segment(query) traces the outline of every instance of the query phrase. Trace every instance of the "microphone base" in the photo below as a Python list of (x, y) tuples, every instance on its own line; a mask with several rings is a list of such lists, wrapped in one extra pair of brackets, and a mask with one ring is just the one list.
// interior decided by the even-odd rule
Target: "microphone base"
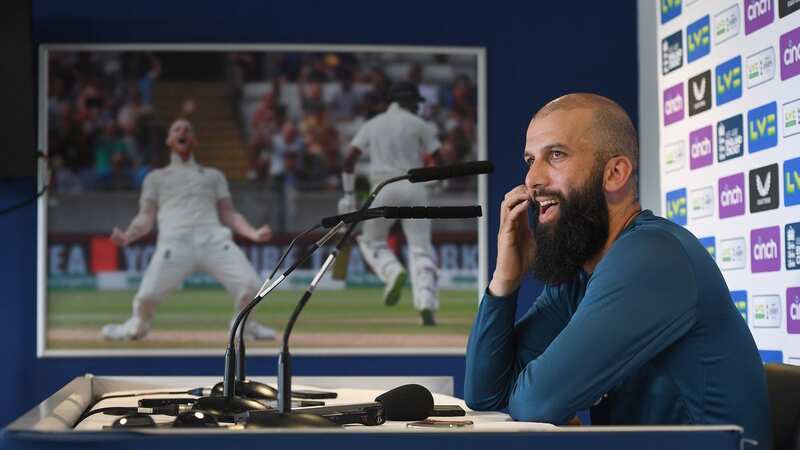
[[(276, 389), (266, 384), (250, 380), (241, 381), (237, 380), (234, 385), (234, 395), (249, 399), (276, 400), (278, 397)], [(223, 392), (223, 382), (218, 382), (212, 389), (211, 396), (222, 396)]]
[(202, 411), (214, 417), (219, 421), (224, 422), (234, 422), (250, 411), (265, 411), (269, 409), (267, 406), (255, 400), (236, 397), (227, 398), (222, 396), (213, 396), (209, 397), (200, 397), (194, 404), (192, 409), (196, 411)]
[(261, 412), (249, 413), (244, 420), (240, 422), (247, 428), (328, 428), (341, 427), (333, 421), (318, 415), (301, 413), (285, 413), (266, 411)]

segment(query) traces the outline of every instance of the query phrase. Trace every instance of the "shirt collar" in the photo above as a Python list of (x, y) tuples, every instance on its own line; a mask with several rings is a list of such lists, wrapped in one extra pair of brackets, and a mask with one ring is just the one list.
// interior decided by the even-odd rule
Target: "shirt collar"
[(193, 153), (189, 156), (188, 160), (184, 161), (176, 152), (171, 152), (170, 166), (181, 167), (196, 167), (197, 165)]

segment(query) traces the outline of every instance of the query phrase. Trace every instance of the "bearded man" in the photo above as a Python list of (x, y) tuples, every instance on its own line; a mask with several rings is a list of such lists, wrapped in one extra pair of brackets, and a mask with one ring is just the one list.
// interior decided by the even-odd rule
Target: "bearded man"
[[(744, 428), (744, 437), (758, 441), (762, 448), (772, 448), (767, 392), (763, 369), (753, 337), (731, 301), (729, 290), (714, 260), (689, 231), (646, 210), (642, 211), (637, 198), (637, 164), (639, 155), (636, 131), (625, 110), (609, 99), (591, 94), (571, 94), (550, 102), (535, 115), (528, 126), (524, 156), (527, 172), (524, 183), (507, 193), (501, 207), (496, 268), (471, 331), (466, 354), (465, 399), (470, 409), (495, 410), (506, 408), (515, 420), (565, 424), (580, 410), (590, 409), (592, 424), (736, 424)], [(529, 268), (546, 286), (529, 311), (515, 324), (516, 299), (521, 280)]]

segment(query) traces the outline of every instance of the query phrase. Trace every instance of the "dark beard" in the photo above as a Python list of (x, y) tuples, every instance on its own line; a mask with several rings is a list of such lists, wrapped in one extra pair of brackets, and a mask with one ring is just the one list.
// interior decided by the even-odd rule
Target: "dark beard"
[(536, 278), (547, 284), (559, 284), (574, 280), (583, 264), (600, 251), (607, 240), (609, 231), (609, 216), (602, 185), (603, 170), (594, 169), (595, 174), (581, 187), (570, 194), (568, 200), (557, 192), (541, 191), (537, 194), (558, 199), (559, 217), (555, 224), (543, 225), (538, 224), (538, 214), (532, 226), (535, 243), (535, 254), (532, 260), (532, 270)]

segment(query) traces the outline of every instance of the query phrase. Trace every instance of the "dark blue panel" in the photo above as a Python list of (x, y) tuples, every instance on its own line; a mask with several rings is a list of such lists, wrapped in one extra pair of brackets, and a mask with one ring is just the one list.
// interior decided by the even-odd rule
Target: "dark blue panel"
[[(525, 2), (480, 9), (466, 2), (412, 0), (394, 4), (367, 3), (345, 7), (336, 2), (257, 2), (242, 0), (169, 1), (142, 0), (135, 2), (33, 0), (34, 45), (46, 42), (252, 42), (478, 46), (487, 48), (488, 102), (488, 152), (499, 169), (489, 179), (489, 274), (493, 271), (496, 250), (497, 208), (504, 193), (523, 181), (522, 153), (525, 129), (533, 112), (555, 96), (577, 91), (595, 92), (616, 99), (637, 120), (637, 84), (636, 3), (628, 0), (609, 8), (607, 2)], [(0, 414), (0, 426), (5, 425), (71, 379), (88, 371), (98, 374), (160, 374), (193, 375), (222, 374), (221, 358), (117, 358), (36, 360), (35, 355), (35, 210), (32, 206), (0, 218), (0, 230), (5, 250), (0, 255), (3, 313), (0, 317), (0, 336), (9, 370), (1, 370), (0, 381), (11, 392)], [(464, 364), (463, 357), (295, 357), (298, 375), (323, 375), (454, 375), (457, 393), (461, 394)], [(33, 193), (33, 181), (0, 182), (0, 202), (9, 202)], [(260, 358), (249, 365), (254, 374), (275, 374), (274, 358)], [(520, 310), (525, 310), (541, 287), (531, 279), (523, 288)]]
[(704, 450), (708, 449), (735, 450), (739, 448), (739, 433), (727, 431), (705, 432), (643, 432), (615, 433), (607, 432), (511, 433), (334, 433), (278, 433), (259, 435), (232, 432), (228, 433), (197, 435), (146, 435), (128, 432), (117, 431), (101, 433), (94, 432), (74, 433), (6, 433), (0, 436), (0, 443), (7, 449), (45, 450), (92, 449), (138, 450), (145, 447), (149, 450), (184, 448), (191, 448), (199, 450), (225, 448), (268, 448), (272, 450), (324, 448), (330, 450), (361, 448), (379, 448), (383, 450), (403, 450), (411, 448), (435, 448), (441, 450), (462, 450), (466, 448), (501, 448), (505, 450), (536, 450), (540, 449), (579, 450), (587, 449), (602, 450), (648, 449), (653, 450)]

